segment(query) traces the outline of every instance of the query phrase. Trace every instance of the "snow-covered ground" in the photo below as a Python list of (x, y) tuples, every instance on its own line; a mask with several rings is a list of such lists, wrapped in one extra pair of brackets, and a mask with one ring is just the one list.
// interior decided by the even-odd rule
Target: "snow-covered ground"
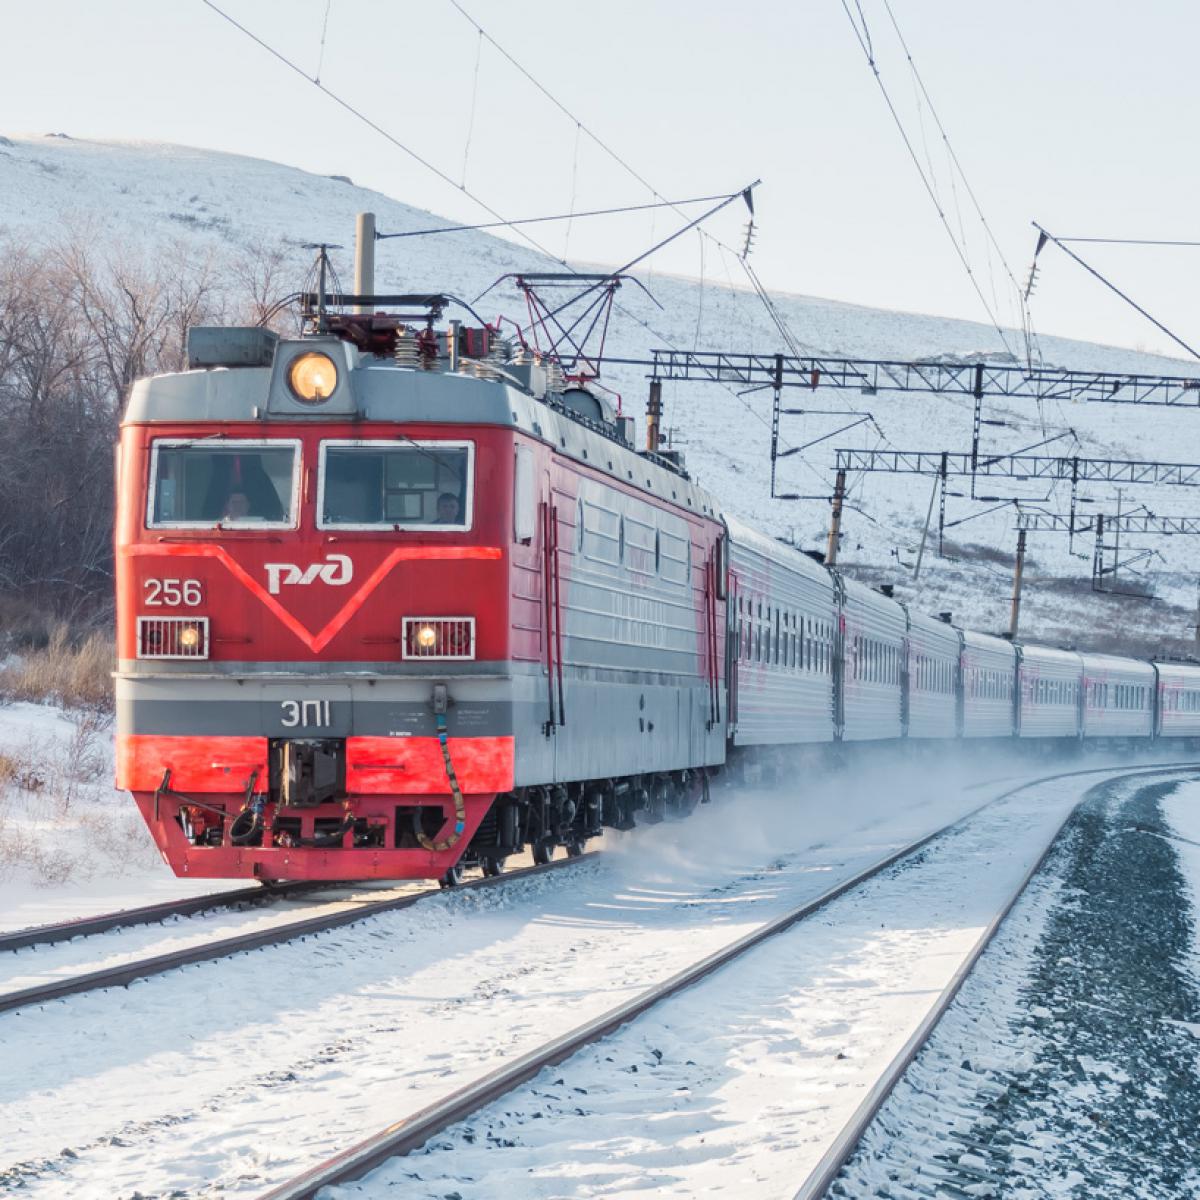
[[(440, 218), (342, 180), (239, 156), (169, 145), (18, 136), (9, 131), (8, 144), (0, 143), (0, 227), (24, 242), (75, 235), (101, 255), (107, 248), (150, 257), (174, 245), (195, 258), (229, 262), (263, 250), (284, 255), (283, 291), (298, 285), (310, 263), (305, 242), (351, 242), (355, 212), (373, 209), (382, 231), (399, 232), (444, 224)], [(951, 495), (947, 511), (951, 559), (927, 558), (917, 586), (909, 573), (928, 503), (928, 478), (876, 475), (853, 480), (841, 561), (871, 579), (886, 578), (927, 611), (950, 609), (963, 624), (985, 629), (1004, 628), (1014, 540), (1012, 509), (977, 516), (993, 505)], [(1124, 540), (1126, 552), (1140, 544), (1165, 556), (1153, 562), (1156, 589), (1169, 608), (1090, 592), (1090, 540), (1077, 541), (1071, 558), (1064, 536), (1048, 534), (1031, 537), (1023, 614), (1025, 635), (1046, 640), (1190, 639), (1196, 582), (1189, 538)], [(819, 547), (827, 531), (828, 503), (772, 501), (768, 487), (769, 397), (712, 384), (667, 384), (665, 424), (680, 431), (693, 472), (735, 513), (804, 547)], [(654, 347), (771, 351), (782, 349), (779, 335), (731, 257), (710, 245), (704, 281), (658, 275), (646, 277), (662, 311), (632, 287), (623, 288), (607, 348), (614, 355), (643, 356)], [(784, 445), (804, 444), (848, 423), (845, 411), (872, 412), (883, 434), (866, 425), (823, 442), (781, 464), (780, 490), (819, 496), (831, 494), (833, 451), (840, 446), (968, 450), (972, 431), (969, 401), (921, 396), (824, 391), (788, 395), (789, 406), (833, 413), (784, 418)], [(1200, 415), (1196, 411), (1056, 402), (988, 405), (985, 449), (1015, 451), (1072, 429), (1043, 453), (1200, 462)], [(777, 304), (796, 337), (812, 352), (875, 358), (978, 357), (1005, 353), (995, 331), (978, 323), (871, 309), (799, 295), (780, 295)], [(387, 290), (446, 291), (472, 300), (504, 273), (555, 265), (523, 247), (478, 231), (378, 243), (378, 285)], [(1051, 366), (1192, 375), (1194, 364), (1110, 347), (1044, 337), (1041, 352)], [(1146, 502), (1155, 513), (1195, 514), (1190, 489), (1125, 488), (1124, 511)], [(1051, 511), (1065, 513), (1066, 487), (986, 479), (981, 493), (1030, 498)], [(640, 417), (645, 389), (644, 371), (629, 367), (608, 379)], [(523, 316), (524, 301), (506, 284), (482, 301), (484, 316)], [(1083, 487), (1084, 513), (1115, 511), (1112, 488)], [(763, 199), (758, 221), (790, 220)], [(350, 278), (349, 250), (337, 262), (343, 278)]]
[(0, 706), (0, 932), (122, 909), (176, 897), (204, 894), (245, 885), (241, 881), (177, 880), (160, 857), (128, 795), (113, 790), (112, 724), (106, 719), (49, 706), (20, 703)]
[(411, 1197), (587, 1197), (637, 1194), (791, 1197), (911, 1033), (1093, 778), (1038, 785), (989, 808), (962, 827), (792, 930), (772, 940), (622, 1030), (438, 1137), (426, 1151), (395, 1161), (335, 1195), (381, 1197), (398, 1188)]
[(1137, 1200), (1194, 1200), (1200, 1193), (1195, 1142), (1196, 1099), (1200, 1085), (1200, 855), (1200, 784), (1143, 780), (1122, 782), (1078, 814), (1046, 866), (1022, 897), (929, 1041), (881, 1110), (836, 1186), (833, 1194), (904, 1198), (931, 1195), (944, 1177), (971, 1195), (1031, 1200), (1119, 1196)]
[[(189, 1188), (200, 1194), (247, 1194), (371, 1130), (399, 1108), (416, 1109), (507, 1058), (589, 1018), (808, 897), (894, 847), (968, 809), (1002, 786), (964, 771), (880, 769), (828, 780), (805, 795), (727, 795), (687, 820), (617, 838), (593, 864), (486, 892), (443, 894), (418, 906), (311, 939), (171, 973), (125, 989), (91, 994), (0, 1017), (0, 1123), (6, 1131), (4, 1168), (25, 1180), (28, 1195), (95, 1196)], [(1037, 821), (1022, 822), (1019, 842), (1035, 835)]]

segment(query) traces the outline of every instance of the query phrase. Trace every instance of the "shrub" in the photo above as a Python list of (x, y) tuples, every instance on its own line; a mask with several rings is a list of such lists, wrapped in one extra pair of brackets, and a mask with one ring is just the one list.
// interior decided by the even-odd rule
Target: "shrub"
[(38, 703), (55, 703), (63, 707), (98, 714), (111, 712), (113, 707), (112, 673), (115, 663), (115, 646), (111, 635), (93, 631), (81, 640), (73, 640), (66, 626), (60, 624), (54, 628), (45, 647), (25, 652), (0, 670), (0, 695), (8, 700)]

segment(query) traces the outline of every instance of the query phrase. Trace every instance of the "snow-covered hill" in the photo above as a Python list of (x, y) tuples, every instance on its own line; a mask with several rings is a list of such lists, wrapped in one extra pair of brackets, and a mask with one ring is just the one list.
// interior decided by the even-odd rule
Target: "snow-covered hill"
[[(149, 254), (170, 243), (182, 243), (196, 254), (233, 259), (259, 249), (282, 249), (299, 285), (312, 259), (304, 244), (327, 240), (350, 246), (357, 211), (375, 210), (382, 231), (396, 232), (443, 224), (442, 219), (334, 176), (322, 177), (265, 161), (172, 145), (10, 136), (0, 139), (0, 229), (22, 239), (51, 243), (72, 232)], [(910, 574), (929, 498), (928, 478), (875, 475), (853, 480), (842, 554), (844, 564), (875, 583), (886, 579), (925, 610), (953, 610), (955, 619), (985, 630), (1006, 627), (1015, 533), (1012, 506), (975, 518), (993, 505), (952, 495), (947, 506), (947, 559), (927, 554), (918, 586)], [(1138, 582), (1153, 586), (1158, 603), (1097, 595), (1090, 590), (1091, 539), (1077, 539), (1073, 558), (1062, 534), (1032, 535), (1021, 629), (1025, 636), (1090, 645), (1124, 641), (1143, 650), (1168, 641), (1177, 652), (1191, 635), (1196, 576), (1191, 539), (1125, 539), (1123, 552), (1139, 546), (1161, 553)], [(667, 384), (667, 422), (684, 440), (690, 468), (733, 512), (807, 548), (822, 547), (830, 509), (826, 500), (772, 501), (768, 494), (769, 396), (762, 392), (741, 396), (716, 383)], [(926, 395), (873, 395), (824, 390), (789, 395), (789, 405), (810, 413), (784, 418), (783, 442), (794, 447), (831, 433), (869, 407), (886, 441), (868, 424), (831, 438), (781, 463), (780, 489), (817, 497), (831, 494), (833, 449), (844, 446), (967, 450), (971, 434), (970, 404)], [(753, 292), (734, 285), (733, 261), (709, 261), (707, 280), (652, 276), (646, 280), (661, 310), (634, 288), (623, 288), (608, 347), (611, 354), (634, 356), (662, 346), (772, 352), (783, 348), (778, 334)], [(1012, 452), (1073, 428), (1044, 452), (1200, 463), (1200, 411), (1124, 406), (1022, 402), (988, 407), (987, 449)], [(777, 304), (798, 341), (814, 352), (877, 358), (996, 356), (1003, 350), (995, 330), (978, 323), (872, 309), (797, 295), (780, 295)], [(377, 284), (380, 290), (445, 291), (472, 299), (505, 273), (554, 266), (532, 250), (480, 231), (378, 243)], [(1080, 342), (1042, 337), (1040, 350), (1047, 364), (1087, 369), (1191, 374), (1190, 363)], [(1121, 501), (1126, 511), (1143, 504), (1158, 514), (1200, 512), (1190, 489), (1127, 489)], [(1066, 486), (1051, 492), (1032, 482), (992, 479), (980, 490), (1002, 497), (1023, 496), (1051, 511), (1066, 512)], [(646, 383), (635, 369), (605, 380), (623, 394), (626, 410), (641, 413)], [(485, 315), (523, 316), (519, 295), (502, 285), (481, 302)], [(1090, 487), (1084, 512), (1114, 512), (1117, 499), (1110, 488)], [(338, 268), (350, 280), (350, 250), (339, 251)], [(792, 219), (767, 210), (759, 221)]]

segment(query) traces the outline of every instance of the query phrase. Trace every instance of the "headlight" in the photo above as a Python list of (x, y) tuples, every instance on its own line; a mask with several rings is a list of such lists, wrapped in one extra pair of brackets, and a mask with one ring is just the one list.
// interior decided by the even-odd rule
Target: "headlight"
[(326, 353), (308, 352), (297, 357), (290, 366), (288, 372), (289, 387), (298, 399), (306, 403), (319, 403), (329, 398), (337, 386), (337, 369), (332, 359)]
[(209, 618), (150, 617), (138, 616), (137, 621), (137, 657), (143, 659), (208, 659)]
[(422, 618), (404, 617), (403, 622), (403, 659), (446, 659), (469, 660), (475, 658), (475, 619), (468, 617), (436, 617)]

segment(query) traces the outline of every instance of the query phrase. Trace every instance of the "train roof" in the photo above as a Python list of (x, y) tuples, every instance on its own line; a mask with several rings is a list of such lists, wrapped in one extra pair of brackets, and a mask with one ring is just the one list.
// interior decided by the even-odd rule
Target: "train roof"
[[(503, 427), (523, 432), (554, 447), (557, 452), (682, 508), (713, 518), (719, 513), (715, 498), (663, 455), (637, 451), (629, 442), (630, 428), (620, 422), (606, 399), (580, 387), (566, 387), (538, 362), (481, 362), (457, 371), (403, 366), (332, 336), (271, 340), (252, 362), (202, 361), (183, 371), (144, 378), (134, 382), (121, 424), (236, 424), (377, 422), (383, 424), (425, 424)], [(318, 404), (299, 400), (287, 385), (288, 370), (298, 357), (315, 351), (330, 356), (338, 368), (336, 387)]]
[(833, 577), (826, 567), (795, 547), (771, 537), (725, 511), (723, 517), (733, 543), (753, 550), (769, 560), (796, 571), (813, 579), (822, 581), (828, 588), (833, 589)]
[(1153, 679), (1156, 670), (1152, 664), (1143, 660), (1084, 651), (1080, 653), (1085, 673), (1107, 672), (1112, 673), (1123, 673), (1131, 677), (1142, 679)]

